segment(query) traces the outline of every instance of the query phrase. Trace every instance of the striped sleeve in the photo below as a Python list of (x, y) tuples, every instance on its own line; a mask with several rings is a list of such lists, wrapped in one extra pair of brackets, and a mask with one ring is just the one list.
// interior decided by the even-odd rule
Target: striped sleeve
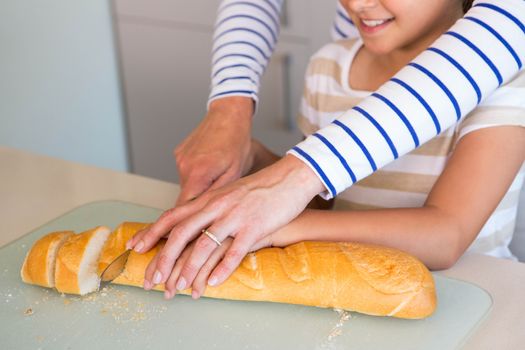
[[(257, 102), (260, 79), (264, 72), (277, 42), (280, 28), (280, 16), (283, 0), (223, 0), (219, 5), (213, 38), (211, 84), (211, 90), (208, 103), (216, 99), (227, 96), (248, 96)], [(332, 37), (336, 39), (357, 36), (358, 32), (338, 0), (337, 8), (332, 30)]]
[(280, 13), (283, 0), (223, 0), (219, 6), (217, 14), (213, 39), (211, 81), (212, 87), (208, 103), (218, 98), (226, 96), (245, 96), (250, 97), (257, 101), (259, 82), (276, 45), (280, 28)]
[(457, 134), (456, 143), (464, 136), (474, 131), (485, 128), (497, 126), (518, 126), (525, 127), (525, 71), (522, 70), (516, 77), (496, 90), (493, 94), (489, 96), (473, 111), (465, 117), (457, 127)]
[(348, 150), (355, 150), (354, 140), (345, 130), (351, 130), (365, 145), (378, 168), (411, 151), (456, 123), (502, 84), (508, 81), (521, 70), (525, 59), (525, 0), (477, 0), (465, 16), (457, 22), (428, 49), (423, 52), (374, 93), (359, 104), (339, 117), (331, 124), (316, 133), (321, 136), (310, 136), (288, 152), (304, 161), (319, 177), (327, 189), (322, 195), (326, 198), (331, 198), (374, 171), (371, 163), (364, 156), (351, 154)]

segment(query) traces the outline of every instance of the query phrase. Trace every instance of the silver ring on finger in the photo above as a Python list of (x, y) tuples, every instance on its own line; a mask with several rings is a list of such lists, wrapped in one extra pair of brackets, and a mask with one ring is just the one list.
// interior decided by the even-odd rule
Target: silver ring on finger
[(204, 230), (200, 231), (212, 240), (219, 246), (223, 245), (222, 244), (215, 235), (206, 229), (202, 229)]

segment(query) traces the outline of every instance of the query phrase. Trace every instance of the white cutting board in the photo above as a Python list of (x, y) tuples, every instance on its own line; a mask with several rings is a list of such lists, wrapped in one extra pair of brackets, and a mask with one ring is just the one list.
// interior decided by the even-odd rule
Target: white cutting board
[(202, 298), (196, 302), (187, 296), (178, 296), (166, 302), (162, 293), (123, 286), (111, 286), (105, 291), (85, 297), (63, 296), (53, 290), (23, 284), (19, 276), (19, 271), (26, 253), (36, 239), (51, 231), (70, 229), (79, 232), (97, 225), (116, 226), (123, 221), (152, 221), (160, 214), (160, 210), (117, 201), (102, 201), (81, 206), (44, 225), (12, 243), (0, 249), (0, 349), (185, 349), (423, 349), (458, 349), (490, 311), (492, 303), (491, 297), (483, 289), (468, 283), (434, 275), (438, 296), (438, 307), (434, 315), (424, 320), (406, 320), (384, 317), (373, 317), (355, 313), (341, 314), (332, 309), (262, 302), (243, 302)]

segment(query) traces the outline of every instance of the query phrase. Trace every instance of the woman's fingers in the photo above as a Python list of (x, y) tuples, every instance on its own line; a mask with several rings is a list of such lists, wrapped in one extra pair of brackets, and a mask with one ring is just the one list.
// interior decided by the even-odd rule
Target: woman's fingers
[(221, 225), (218, 223), (206, 229), (206, 232), (211, 235), (211, 237), (203, 233), (196, 240), (194, 249), (189, 258), (184, 265), (181, 272), (181, 275), (176, 285), (176, 289), (179, 290), (185, 289), (193, 283), (195, 277), (202, 267), (210, 257), (214, 251), (220, 246), (215, 242), (213, 238), (217, 239), (220, 242), (224, 241), (228, 235), (228, 227)]
[(145, 272), (143, 288), (147, 290), (151, 290), (154, 286), (154, 284), (152, 283), (154, 271), (155, 271), (157, 263), (160, 254), (160, 250), (153, 258), (148, 265)]
[(224, 256), (226, 251), (230, 246), (233, 240), (230, 236), (223, 241), (221, 246), (214, 250), (210, 257), (202, 267), (195, 278), (192, 287), (192, 298), (196, 299), (203, 295), (205, 291), (207, 283), (208, 278), (210, 274), (213, 269), (219, 262)]
[(131, 240), (127, 242), (126, 247), (129, 249), (133, 249), (140, 254), (148, 251), (163, 237), (171, 231), (174, 227), (188, 216), (197, 211), (206, 204), (205, 199), (198, 201), (193, 201), (184, 206), (170, 209), (162, 213), (155, 223), (154, 223), (142, 231), (136, 234)]
[(224, 257), (220, 263), (215, 267), (208, 281), (209, 286), (215, 286), (224, 282), (235, 270), (249, 251), (253, 243), (250, 236), (245, 234), (239, 234), (234, 239), (230, 247), (226, 252)]
[(165, 298), (170, 299), (174, 297), (176, 293), (175, 285), (177, 281), (181, 271), (187, 259), (190, 255), (193, 249), (195, 240), (188, 245), (181, 254), (177, 260), (173, 269), (168, 279), (165, 284)]
[[(202, 228), (207, 226), (213, 220), (213, 213), (209, 211), (202, 211), (193, 215), (173, 228), (166, 243), (162, 249), (161, 253), (157, 262), (152, 282), (155, 284), (165, 283), (170, 275), (177, 259), (189, 242), (193, 240), (199, 235)], [(176, 288), (179, 289), (184, 289), (185, 285), (183, 288)]]

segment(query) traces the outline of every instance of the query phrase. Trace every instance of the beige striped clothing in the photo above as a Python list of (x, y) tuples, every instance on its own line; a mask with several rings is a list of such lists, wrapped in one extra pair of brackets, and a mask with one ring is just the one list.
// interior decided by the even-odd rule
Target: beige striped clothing
[[(335, 201), (335, 210), (359, 210), (383, 208), (421, 207), (437, 179), (444, 169), (448, 158), (459, 140), (470, 132), (491, 126), (510, 125), (525, 126), (525, 73), (523, 69), (517, 76), (484, 100), (480, 105), (457, 124), (419, 147), (358, 182), (338, 195)], [(330, 124), (333, 120), (371, 94), (370, 91), (354, 90), (349, 85), (348, 78), (353, 58), (363, 43), (360, 39), (340, 41), (326, 45), (311, 58), (305, 78), (305, 84), (298, 124), (304, 135), (309, 135)], [(508, 247), (513, 234), (518, 207), (519, 194), (525, 178), (525, 163), (504, 197), (484, 226), (471, 246), (468, 250), (499, 257), (514, 258)]]

